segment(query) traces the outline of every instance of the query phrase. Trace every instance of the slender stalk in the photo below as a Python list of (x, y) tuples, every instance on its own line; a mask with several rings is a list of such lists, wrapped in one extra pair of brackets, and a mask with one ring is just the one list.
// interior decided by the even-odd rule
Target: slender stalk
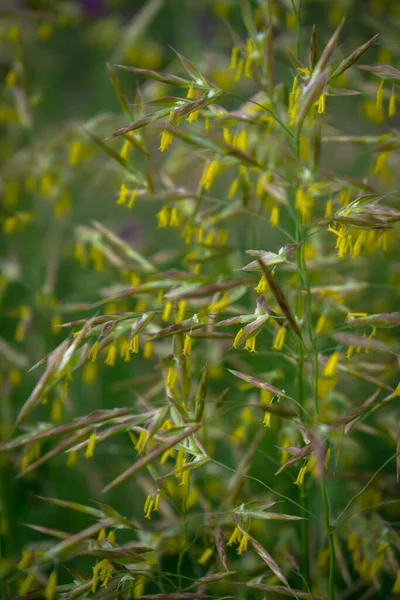
[[(310, 552), (309, 546), (308, 523), (307, 515), (308, 513), (308, 502), (306, 490), (304, 486), (300, 486), (299, 501), (302, 519), (300, 523), (301, 549), (300, 570), (307, 588), (311, 592), (311, 582), (309, 558)], [(303, 312), (304, 308), (302, 291), (304, 287), (303, 282), (303, 249), (302, 228), (300, 220), (300, 215), (297, 211), (296, 236), (296, 240), (299, 245), (297, 256), (297, 267), (300, 278), (301, 286), (301, 292), (298, 294), (296, 304), (296, 317), (300, 322), (303, 317)], [(297, 373), (298, 401), (301, 408), (304, 408), (304, 344), (303, 339), (298, 338), (298, 358)], [(297, 57), (299, 60), (301, 47), (301, 0), (299, 0), (296, 12), (297, 20), (297, 44), (296, 51)], [(294, 142), (295, 146), (295, 154), (299, 159), (300, 151), (299, 139), (300, 133), (300, 129), (296, 133)]]
[(300, 61), (301, 40), (301, 18), (302, 4), (302, 0), (298, 0), (297, 13), (297, 46), (296, 51), (297, 57)]
[[(308, 502), (305, 486), (300, 486), (300, 500), (302, 521), (300, 521), (301, 533), (301, 546), (302, 550), (301, 559), (301, 571), (305, 581), (309, 590), (311, 590), (311, 583), (309, 563), (309, 551), (308, 520), (307, 516), (308, 510)], [(304, 404), (304, 350), (302, 340), (299, 339), (298, 347), (299, 357), (297, 378), (298, 376), (298, 385), (299, 403), (303, 408)]]
[[(300, 222), (300, 214), (298, 218), (297, 236), (300, 246), (297, 253), (297, 266), (302, 282), (302, 290), (305, 291), (306, 301), (306, 308), (308, 335), (312, 349), (313, 391), (316, 424), (319, 424), (319, 396), (318, 392), (319, 372), (318, 350), (312, 322), (312, 303), (311, 292), (308, 274), (307, 264), (304, 253), (304, 231)], [(334, 537), (333, 528), (330, 522), (330, 514), (327, 490), (324, 477), (320, 484), (323, 510), (323, 518), (329, 549), (329, 600), (335, 600), (335, 592), (334, 587), (336, 563)], [(301, 129), (299, 128), (296, 138), (297, 158), (299, 158), (299, 144)], [(299, 363), (304, 361), (304, 354), (299, 351)]]
[[(301, 513), (302, 519), (300, 522), (301, 548), (301, 556), (300, 567), (302, 575), (309, 591), (311, 590), (311, 583), (309, 563), (309, 548), (308, 521), (307, 517), (308, 509), (307, 495), (304, 486), (300, 486), (299, 501), (301, 508)], [(298, 338), (298, 353), (297, 376), (298, 402), (302, 409), (304, 406), (304, 346), (302, 338)], [(297, 262), (298, 272), (302, 280), (302, 261), (301, 226), (298, 218), (296, 235), (297, 241), (300, 244), (297, 255)], [(303, 315), (303, 297), (301, 293), (297, 295), (296, 310), (297, 320), (301, 320)]]

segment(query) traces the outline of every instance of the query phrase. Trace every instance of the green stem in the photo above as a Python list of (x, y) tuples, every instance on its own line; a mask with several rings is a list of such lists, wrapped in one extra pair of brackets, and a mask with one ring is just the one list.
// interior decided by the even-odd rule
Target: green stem
[(297, 47), (296, 49), (297, 59), (300, 60), (301, 40), (301, 16), (302, 4), (302, 0), (298, 0), (297, 15)]
[[(299, 499), (299, 503), (301, 507), (301, 515), (302, 519), (300, 522), (301, 548), (301, 555), (300, 570), (309, 592), (311, 589), (311, 583), (309, 563), (309, 547), (308, 524), (308, 505), (306, 491), (304, 486), (300, 486)], [(299, 336), (298, 341), (298, 358), (297, 373), (298, 401), (301, 408), (304, 408), (304, 346), (303, 341)], [(297, 241), (300, 245), (297, 255), (297, 265), (300, 276), (302, 276), (302, 261), (301, 229), (300, 224), (298, 221), (296, 235)], [(300, 293), (297, 298), (296, 307), (296, 313), (298, 320), (302, 320), (303, 310), (302, 294)]]
[(334, 589), (335, 577), (336, 562), (335, 551), (335, 546), (333, 529), (330, 522), (329, 506), (326, 486), (324, 480), (322, 480), (321, 485), (322, 502), (323, 506), (324, 520), (324, 524), (327, 536), (329, 549), (329, 580), (328, 584), (329, 596), (329, 600), (335, 600), (335, 587)]
[[(308, 334), (312, 348), (312, 352), (313, 358), (312, 362), (313, 374), (313, 392), (315, 412), (316, 423), (319, 423), (319, 395), (318, 391), (319, 373), (319, 365), (317, 344), (312, 322), (312, 300), (306, 260), (304, 256), (304, 239), (302, 239), (300, 247), (298, 251), (298, 269), (302, 276), (303, 284), (303, 288), (306, 294), (306, 309), (308, 330)], [(334, 586), (336, 565), (334, 535), (333, 528), (330, 521), (330, 513), (327, 490), (324, 478), (322, 478), (321, 485), (321, 492), (323, 511), (323, 517), (324, 525), (328, 542), (329, 552), (329, 600), (335, 600), (335, 591)]]

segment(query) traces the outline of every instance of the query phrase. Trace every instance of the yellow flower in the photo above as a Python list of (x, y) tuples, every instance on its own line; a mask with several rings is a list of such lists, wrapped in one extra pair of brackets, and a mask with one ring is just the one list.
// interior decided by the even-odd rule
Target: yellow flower
[(150, 359), (152, 355), (152, 352), (153, 344), (151, 340), (147, 340), (143, 345), (143, 357), (146, 359)]
[(391, 396), (391, 397), (395, 397), (400, 396), (400, 382), (399, 382), (396, 387), (392, 395)]
[(167, 300), (165, 303), (162, 315), (162, 319), (164, 322), (168, 321), (172, 310), (173, 305), (171, 300)]
[(151, 512), (153, 509), (154, 505), (154, 501), (151, 497), (151, 495), (148, 495), (145, 502), (144, 508), (145, 518), (150, 519), (151, 517)]
[(316, 325), (315, 332), (318, 336), (321, 332), (323, 332), (325, 328), (327, 323), (327, 319), (326, 315), (322, 314), (319, 318)]
[(176, 317), (176, 321), (177, 323), (181, 323), (184, 319), (186, 310), (186, 307), (187, 303), (185, 299), (181, 299), (178, 304), (178, 308)]
[(330, 199), (328, 199), (326, 203), (324, 216), (326, 217), (330, 217), (331, 216), (333, 211), (332, 200)]
[(74, 466), (76, 464), (77, 460), (77, 455), (76, 451), (72, 450), (68, 452), (67, 462), (67, 466), (70, 467)]
[(203, 565), (208, 561), (213, 554), (213, 548), (206, 548), (200, 557), (197, 561), (198, 564)]
[(282, 350), (282, 349), (284, 345), (286, 334), (287, 329), (283, 326), (281, 326), (276, 334), (272, 348), (278, 351)]
[(85, 453), (85, 458), (90, 458), (94, 456), (94, 451), (96, 443), (96, 433), (94, 432), (90, 434), (90, 435)]
[(125, 184), (121, 184), (119, 195), (116, 202), (118, 205), (122, 205), (125, 204), (127, 197), (128, 193), (128, 189), (126, 185)]
[(241, 530), (240, 530), (238, 526), (236, 526), (233, 532), (230, 537), (229, 542), (228, 540), (227, 545), (231, 546), (232, 544), (237, 543), (241, 540), (242, 536)]
[(383, 106), (383, 89), (384, 83), (382, 79), (381, 81), (377, 91), (376, 98), (376, 109), (378, 110), (382, 110)]
[(256, 347), (256, 336), (252, 336), (248, 338), (245, 343), (244, 349), (249, 351), (250, 352), (256, 352), (255, 345)]
[(243, 332), (243, 328), (241, 328), (236, 335), (233, 342), (233, 348), (235, 348), (236, 349), (241, 340), (241, 339)]
[(78, 140), (79, 141), (76, 141), (72, 142), (69, 148), (69, 164), (73, 167), (77, 166), (78, 165), (82, 150), (82, 142)]
[(271, 421), (271, 413), (268, 411), (266, 411), (264, 416), (263, 423), (265, 427), (269, 427), (270, 429), (271, 425), (270, 423)]
[(336, 352), (334, 352), (329, 358), (322, 371), (322, 376), (329, 378), (333, 378), (335, 376), (338, 362), (340, 358), (340, 354)]
[(265, 292), (268, 291), (269, 287), (268, 281), (265, 276), (266, 275), (262, 275), (262, 276), (254, 290), (255, 291), (260, 294)]
[(220, 170), (220, 164), (218, 160), (214, 160), (207, 163), (205, 168), (201, 179), (200, 184), (204, 189), (208, 191), (211, 187), (214, 181)]
[(192, 111), (188, 116), (187, 120), (190, 124), (191, 123), (198, 120), (199, 112), (199, 110), (194, 110), (196, 111)]
[(132, 190), (127, 206), (128, 209), (131, 209), (133, 206), (135, 202), (137, 195), (137, 190)]
[(242, 535), (242, 537), (239, 547), (237, 551), (238, 554), (242, 556), (243, 552), (247, 551), (248, 543), (249, 536), (247, 532)]
[(166, 381), (166, 385), (172, 389), (174, 388), (176, 383), (178, 374), (177, 373), (171, 365), (168, 369), (167, 374)]
[(232, 49), (230, 63), (229, 68), (230, 70), (234, 70), (237, 68), (238, 56), (238, 49), (237, 47), (233, 47)]
[(296, 191), (295, 200), (295, 207), (300, 213), (302, 217), (302, 222), (305, 223), (308, 221), (311, 215), (313, 204), (313, 200), (306, 192), (302, 187), (298, 187)]
[(104, 559), (99, 562), (93, 567), (92, 588), (92, 593), (96, 592), (96, 589), (99, 579), (102, 583), (101, 587), (107, 587), (109, 581), (112, 577), (113, 567), (108, 559)]
[(182, 353), (186, 356), (189, 356), (191, 353), (192, 340), (190, 336), (191, 335), (185, 334), (184, 342), (183, 347)]
[(130, 142), (126, 139), (120, 151), (120, 157), (125, 160), (126, 160), (128, 156), (128, 152), (130, 147)]
[(167, 150), (171, 144), (173, 139), (173, 136), (171, 132), (164, 130), (161, 136), (161, 140), (159, 148), (160, 151), (163, 152)]
[(97, 339), (91, 348), (88, 354), (88, 360), (89, 360), (95, 363), (99, 348), (99, 341), (98, 343)]
[(244, 59), (242, 58), (240, 58), (238, 62), (235, 74), (235, 80), (236, 82), (240, 81), (244, 65)]
[(275, 205), (276, 206), (273, 206), (269, 220), (272, 227), (276, 227), (278, 225), (279, 221), (279, 207)]
[(163, 228), (168, 226), (170, 217), (170, 208), (166, 205), (156, 214), (157, 220), (157, 227), (159, 228)]
[(302, 486), (304, 479), (305, 474), (307, 470), (307, 466), (303, 466), (300, 470), (296, 479), (294, 483), (300, 487)]
[(325, 112), (325, 93), (321, 94), (316, 104), (317, 104), (317, 110), (318, 114), (324, 114)]
[(392, 93), (389, 100), (389, 104), (388, 113), (389, 117), (394, 117), (396, 114), (396, 97), (394, 93), (392, 91)]
[(239, 184), (239, 180), (237, 179), (235, 179), (231, 184), (228, 191), (228, 195), (227, 196), (229, 200), (231, 200), (235, 194), (238, 188)]
[(129, 344), (129, 348), (130, 352), (137, 354), (139, 351), (139, 337), (140, 336), (136, 335), (130, 340)]
[(292, 86), (292, 90), (289, 95), (289, 106), (288, 110), (289, 118), (289, 126), (293, 126), (295, 123), (297, 112), (301, 88), (298, 84), (298, 77), (295, 75)]
[(105, 360), (105, 364), (109, 366), (114, 366), (115, 364), (116, 359), (117, 355), (117, 351), (116, 347), (113, 343), (109, 348), (108, 351), (107, 356)]
[(233, 146), (242, 151), (242, 152), (246, 152), (247, 150), (247, 132), (246, 130), (242, 130), (239, 134), (234, 136), (233, 141)]

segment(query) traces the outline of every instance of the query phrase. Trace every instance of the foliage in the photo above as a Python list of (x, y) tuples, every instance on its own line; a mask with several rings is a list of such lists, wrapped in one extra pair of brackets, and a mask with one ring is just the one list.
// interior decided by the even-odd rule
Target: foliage
[(81, 25), (79, 13), (10, 13), (18, 22), (5, 22), (2, 40), (11, 60), (2, 94), (3, 155), (1, 225), (3, 230), (1, 271), (2, 331), (0, 342), (1, 396), (1, 545), (0, 570), (3, 598), (236, 598), (390, 598), (400, 591), (397, 482), (400, 468), (398, 415), (399, 299), (397, 252), (399, 211), (397, 193), (399, 136), (395, 123), (399, 72), (376, 35), (356, 42), (334, 10), (329, 13), (336, 26), (324, 42), (326, 28), (308, 27), (309, 5), (268, 1), (212, 4), (215, 15), (226, 23), (223, 45), (218, 41), (193, 62), (175, 50), (172, 63), (163, 68), (163, 52), (150, 37), (148, 60), (138, 51), (140, 38), (164, 9), (162, 1), (146, 2), (125, 27), (104, 17), (82, 31), (87, 44), (112, 45), (104, 72), (119, 103), (119, 114), (102, 112), (89, 119), (46, 120), (39, 94), (31, 82), (28, 46)]

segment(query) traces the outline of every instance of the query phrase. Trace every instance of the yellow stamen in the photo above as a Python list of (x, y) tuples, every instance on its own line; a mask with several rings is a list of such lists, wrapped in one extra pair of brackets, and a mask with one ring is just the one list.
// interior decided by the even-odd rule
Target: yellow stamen
[(168, 226), (170, 218), (170, 209), (166, 204), (157, 214), (156, 212), (157, 222), (157, 228), (163, 228)]
[(90, 458), (94, 456), (94, 451), (96, 443), (96, 433), (94, 432), (90, 434), (90, 435), (86, 450), (85, 451), (85, 455), (84, 453), (85, 458)]
[(243, 330), (244, 329), (240, 329), (236, 335), (233, 342), (233, 348), (234, 346), (235, 350), (240, 342), (242, 336)]
[(262, 275), (262, 276), (254, 290), (255, 291), (260, 294), (265, 293), (269, 288), (268, 280), (266, 279), (265, 275)]
[(220, 164), (217, 160), (213, 160), (208, 163), (205, 168), (201, 179), (200, 184), (204, 189), (208, 191), (211, 187), (216, 177), (220, 170)]
[(272, 348), (278, 351), (282, 350), (285, 340), (286, 333), (287, 329), (283, 326), (281, 326), (276, 334)]
[(239, 186), (239, 180), (237, 179), (235, 179), (230, 186), (228, 192), (228, 199), (231, 200), (235, 194)]
[(139, 339), (138, 335), (135, 335), (129, 342), (129, 351), (132, 353), (138, 354), (139, 352)]
[(389, 99), (389, 101), (388, 114), (390, 118), (394, 117), (396, 114), (396, 97), (393, 91)]
[(133, 206), (135, 202), (137, 195), (137, 190), (132, 190), (127, 206), (128, 209), (131, 209)]
[(161, 139), (159, 149), (162, 152), (166, 151), (169, 147), (171, 144), (173, 140), (173, 136), (171, 132), (165, 130), (162, 132)]
[(263, 423), (265, 427), (269, 427), (270, 429), (271, 425), (270, 423), (271, 421), (271, 413), (268, 411), (266, 411), (264, 416)]
[(256, 347), (256, 336), (252, 336), (248, 338), (245, 343), (244, 349), (249, 351), (250, 352), (256, 352), (255, 345)]
[(330, 217), (331, 216), (333, 211), (332, 200), (330, 199), (328, 199), (326, 204), (324, 216), (326, 217)]
[(334, 352), (329, 358), (322, 371), (322, 376), (329, 378), (335, 377), (337, 365), (340, 358), (340, 354), (336, 352)]
[(130, 142), (127, 140), (125, 140), (123, 145), (120, 151), (120, 157), (125, 160), (126, 160), (128, 156), (128, 152), (130, 147)]
[(172, 389), (174, 388), (176, 383), (178, 374), (177, 373), (171, 365), (168, 369), (167, 374), (166, 381), (166, 385)]
[(171, 300), (167, 300), (165, 303), (162, 316), (162, 320), (165, 322), (168, 321), (172, 310), (173, 305)]
[(95, 362), (96, 360), (99, 348), (99, 341), (98, 343), (97, 339), (91, 348), (88, 354), (88, 360)]
[(276, 227), (278, 225), (279, 221), (279, 207), (275, 205), (276, 206), (273, 206), (269, 220), (272, 227)]
[(128, 189), (126, 185), (125, 184), (121, 184), (119, 195), (116, 202), (118, 205), (122, 205), (125, 204), (127, 197), (128, 193)]
[(150, 495), (148, 495), (145, 502), (144, 508), (145, 518), (150, 519), (151, 517), (151, 512), (153, 508), (154, 504), (154, 500), (152, 499)]
[(327, 321), (327, 319), (326, 315), (322, 314), (324, 315), (320, 315), (316, 325), (315, 332), (317, 335), (321, 333), (325, 329)]
[(396, 387), (392, 395), (391, 396), (391, 397), (395, 397), (400, 396), (400, 382), (399, 382)]
[(184, 342), (183, 347), (182, 353), (186, 356), (189, 356), (191, 353), (192, 340), (190, 336), (191, 335), (185, 334)]
[(303, 485), (304, 477), (307, 470), (307, 468), (306, 466), (302, 466), (300, 470), (296, 479), (294, 483), (300, 487)]
[(244, 553), (243, 552), (247, 551), (248, 544), (248, 540), (249, 536), (247, 532), (242, 535), (242, 537), (239, 547), (237, 551), (238, 555), (242, 555)]
[(227, 543), (227, 545), (231, 546), (231, 545), (235, 543), (239, 543), (242, 537), (242, 533), (238, 526), (236, 526)]
[(320, 114), (324, 114), (325, 112), (325, 93), (321, 94), (317, 102), (317, 113)]
[(244, 59), (242, 58), (240, 58), (237, 65), (235, 76), (235, 80), (236, 82), (240, 81), (244, 65)]
[(82, 152), (82, 142), (80, 141), (75, 141), (70, 145), (69, 152), (69, 164), (73, 167), (77, 166), (79, 162)]
[(378, 110), (382, 110), (383, 106), (383, 90), (384, 82), (382, 79), (381, 81), (377, 91), (376, 98), (376, 109)]
[(238, 49), (237, 47), (233, 47), (232, 49), (230, 62), (229, 69), (231, 70), (235, 70), (237, 66), (238, 56)]
[(117, 351), (116, 347), (113, 343), (109, 348), (105, 362), (108, 366), (114, 366), (116, 359), (117, 355)]
[(187, 303), (185, 299), (181, 299), (178, 304), (178, 308), (176, 318), (176, 323), (180, 323), (184, 320), (185, 316), (186, 309)]
[(148, 340), (144, 343), (143, 348), (143, 356), (145, 359), (149, 359), (153, 356), (152, 355), (153, 344), (151, 340)]
[(213, 548), (206, 548), (200, 557), (197, 561), (198, 564), (203, 565), (206, 563), (213, 554)]

